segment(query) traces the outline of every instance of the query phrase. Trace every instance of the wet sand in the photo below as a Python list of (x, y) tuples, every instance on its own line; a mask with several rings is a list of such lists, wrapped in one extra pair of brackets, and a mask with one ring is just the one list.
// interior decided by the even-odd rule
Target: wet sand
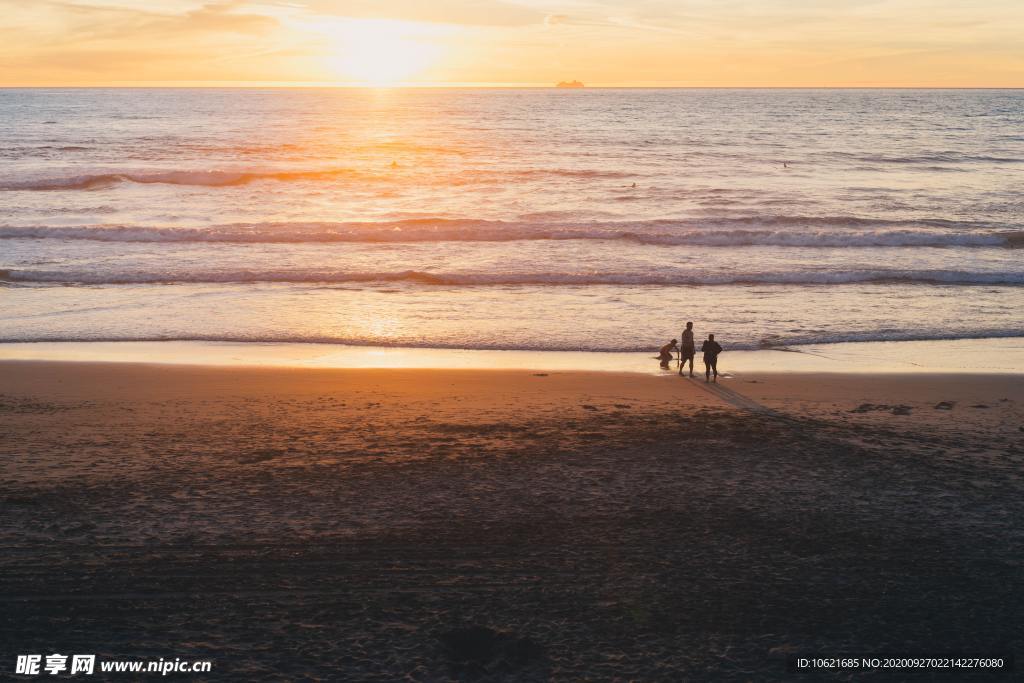
[[(0, 364), (0, 529), (4, 658), (27, 652), (94, 652), (102, 657), (213, 659), (212, 680), (788, 680), (784, 658), (793, 653), (1022, 653), (1024, 607), (1024, 384), (1018, 375), (938, 375), (740, 374), (715, 386), (673, 376), (539, 371), (234, 368), (88, 363), (4, 362)], [(869, 673), (842, 678), (892, 680)]]
[[(13, 360), (149, 363), (187, 365), (336, 368), (448, 369), (633, 372), (658, 375), (654, 353), (620, 352), (455, 349), (357, 346), (332, 344), (183, 341), (94, 341), (86, 342), (0, 342), (0, 361)], [(745, 350), (727, 348), (721, 363), (722, 369), (734, 372), (877, 374), (881, 373), (1004, 374), (1024, 373), (1024, 337), (977, 339), (840, 343)]]

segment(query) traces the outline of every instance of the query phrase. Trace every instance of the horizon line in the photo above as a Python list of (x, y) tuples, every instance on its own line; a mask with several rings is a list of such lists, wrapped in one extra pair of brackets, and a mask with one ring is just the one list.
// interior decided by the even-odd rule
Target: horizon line
[(362, 90), (433, 89), (492, 89), (499, 90), (516, 89), (529, 90), (543, 89), (572, 91), (589, 90), (1023, 90), (1024, 85), (696, 85), (614, 84), (583, 85), (585, 87), (567, 88), (552, 84), (526, 83), (395, 83), (389, 84), (281, 81), (117, 81), (108, 83), (68, 84), (0, 84), (0, 89), (125, 89), (138, 88), (161, 89), (242, 89), (250, 88), (271, 89), (358, 89)]

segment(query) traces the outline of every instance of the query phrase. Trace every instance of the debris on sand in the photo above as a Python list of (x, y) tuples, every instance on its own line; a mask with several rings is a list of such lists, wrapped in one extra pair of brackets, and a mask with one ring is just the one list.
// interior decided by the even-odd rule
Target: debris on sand
[(985, 404), (977, 404), (970, 406), (971, 408), (980, 409), (985, 409), (990, 408), (990, 406)]
[(281, 455), (281, 451), (270, 449), (265, 449), (251, 452), (238, 458), (238, 462), (241, 464), (254, 464), (275, 459)]
[(957, 403), (954, 401), (941, 401), (934, 406), (934, 409), (939, 410), (952, 410)]
[(912, 410), (911, 406), (901, 404), (897, 405), (881, 404), (863, 403), (856, 408), (850, 410), (847, 412), (854, 413), (883, 412), (890, 412), (895, 415), (910, 415)]

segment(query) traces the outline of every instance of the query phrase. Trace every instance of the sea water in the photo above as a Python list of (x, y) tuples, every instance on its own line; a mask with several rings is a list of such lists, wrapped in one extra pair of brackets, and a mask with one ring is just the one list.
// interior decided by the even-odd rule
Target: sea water
[(306, 342), (447, 348), (630, 351), (659, 347), (693, 319), (699, 337), (711, 331), (729, 349), (793, 347), (835, 342), (1024, 337), (1024, 90), (121, 89), (8, 89), (0, 98), (0, 341), (199, 340), (234, 342)]

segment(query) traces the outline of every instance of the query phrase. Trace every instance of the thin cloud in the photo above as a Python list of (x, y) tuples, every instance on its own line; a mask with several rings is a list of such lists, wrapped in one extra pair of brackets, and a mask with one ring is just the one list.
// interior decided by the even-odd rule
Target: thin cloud
[(225, 2), (206, 5), (199, 9), (186, 13), (180, 18), (168, 20), (171, 25), (159, 27), (160, 30), (174, 30), (239, 33), (257, 35), (266, 33), (280, 27), (279, 22), (274, 18), (260, 14), (239, 12), (235, 11), (243, 3), (235, 2)]
[[(311, 13), (340, 17), (366, 19), (387, 19), (464, 25), (468, 26), (519, 27), (533, 25), (542, 25), (547, 13), (515, 3), (498, 0), (394, 0), (387, 2), (376, 0), (308, 0), (299, 4)], [(294, 3), (278, 3), (285, 6), (295, 7)]]

